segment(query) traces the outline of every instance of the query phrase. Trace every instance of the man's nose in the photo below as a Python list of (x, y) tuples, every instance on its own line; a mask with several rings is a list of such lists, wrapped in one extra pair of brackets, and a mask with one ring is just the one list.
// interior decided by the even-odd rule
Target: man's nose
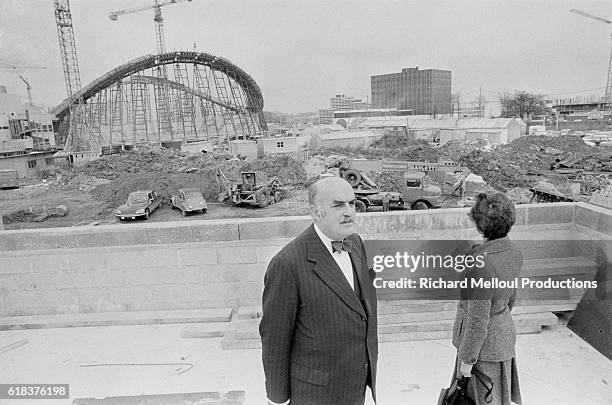
[(345, 216), (349, 216), (353, 215), (354, 211), (350, 204), (345, 204), (343, 208), (343, 213)]

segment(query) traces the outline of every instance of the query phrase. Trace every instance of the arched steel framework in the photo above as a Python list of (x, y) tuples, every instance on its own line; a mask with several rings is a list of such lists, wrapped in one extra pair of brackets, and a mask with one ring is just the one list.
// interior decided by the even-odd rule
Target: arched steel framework
[(220, 142), (241, 138), (245, 139), (263, 132), (267, 127), (263, 114), (263, 98), (259, 87), (250, 75), (226, 59), (206, 53), (178, 51), (155, 55), (147, 55), (131, 61), (108, 72), (81, 89), (78, 93), (65, 100), (54, 110), (60, 121), (60, 132), (68, 131), (70, 117), (70, 106), (77, 98), (85, 101), (86, 129), (82, 135), (89, 138), (85, 140), (66, 139), (66, 148), (75, 147), (69, 143), (90, 144), (101, 146), (131, 145), (177, 141), (216, 140)]

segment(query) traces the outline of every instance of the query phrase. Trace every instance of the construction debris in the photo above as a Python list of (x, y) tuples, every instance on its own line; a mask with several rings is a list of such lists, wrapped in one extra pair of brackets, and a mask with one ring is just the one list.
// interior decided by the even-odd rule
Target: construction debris
[(41, 222), (49, 218), (66, 216), (68, 212), (68, 208), (64, 205), (60, 205), (56, 207), (48, 209), (46, 207), (38, 208), (19, 209), (3, 216), (3, 220), (5, 223), (18, 222)]

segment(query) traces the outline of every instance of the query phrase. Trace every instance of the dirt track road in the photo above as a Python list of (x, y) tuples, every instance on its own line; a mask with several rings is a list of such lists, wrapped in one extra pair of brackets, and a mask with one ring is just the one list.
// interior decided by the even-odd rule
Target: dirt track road
[[(84, 225), (94, 222), (102, 224), (115, 223), (121, 226), (127, 226), (134, 223), (141, 223), (145, 220), (123, 221), (119, 222), (115, 218), (114, 209), (106, 208), (104, 204), (96, 199), (89, 193), (82, 191), (55, 191), (45, 185), (33, 185), (14, 190), (0, 190), (0, 213), (4, 218), (5, 229), (27, 229)], [(307, 193), (304, 189), (291, 192), (288, 198), (264, 208), (246, 206), (238, 208), (228, 201), (221, 203), (214, 201), (208, 201), (208, 209), (206, 214), (194, 213), (183, 217), (179, 211), (171, 208), (170, 204), (164, 204), (152, 214), (148, 221), (153, 222), (184, 221), (208, 219), (239, 218), (253, 218), (283, 216), (308, 215)], [(49, 218), (40, 222), (12, 221), (6, 216), (18, 210), (37, 213), (57, 206), (64, 205), (68, 207), (68, 213), (65, 217)]]

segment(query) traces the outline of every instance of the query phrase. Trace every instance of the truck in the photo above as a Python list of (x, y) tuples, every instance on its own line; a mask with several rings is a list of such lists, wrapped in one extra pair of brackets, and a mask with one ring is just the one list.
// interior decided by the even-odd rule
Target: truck
[(442, 193), (440, 188), (434, 185), (426, 185), (424, 181), (425, 173), (421, 171), (410, 171), (403, 173), (400, 192), (389, 192), (381, 191), (376, 183), (361, 171), (354, 169), (349, 169), (341, 167), (339, 171), (340, 176), (346, 180), (353, 188), (356, 199), (355, 208), (356, 212), (366, 212), (369, 207), (380, 206), (385, 211), (392, 209), (408, 209), (417, 210), (439, 208), (442, 203), (441, 197)]
[(228, 180), (220, 168), (216, 172), (216, 177), (219, 188), (219, 201), (223, 201), (230, 198), (235, 205), (240, 205), (245, 204), (262, 207), (266, 207), (271, 203), (275, 203), (281, 200), (286, 194), (287, 190), (276, 177), (268, 178), (267, 173), (251, 171), (241, 172), (241, 183), (234, 183)]

